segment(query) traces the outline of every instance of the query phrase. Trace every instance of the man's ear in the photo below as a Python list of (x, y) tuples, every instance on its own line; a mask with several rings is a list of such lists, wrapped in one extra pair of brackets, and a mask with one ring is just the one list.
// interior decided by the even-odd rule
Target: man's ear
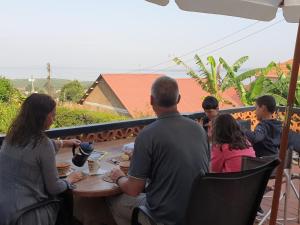
[(178, 95), (177, 104), (179, 103), (181, 99), (181, 95), (180, 94)]

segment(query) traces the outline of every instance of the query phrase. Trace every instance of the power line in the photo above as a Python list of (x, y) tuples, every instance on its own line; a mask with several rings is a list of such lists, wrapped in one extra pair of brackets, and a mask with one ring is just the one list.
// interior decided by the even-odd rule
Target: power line
[[(249, 34), (241, 38), (231, 42), (227, 44), (213, 50), (198, 56), (200, 57), (216, 52), (231, 45), (235, 44), (256, 34), (260, 33), (280, 23), (284, 21), (284, 19), (282, 19), (274, 23), (259, 30)], [(154, 70), (152, 71), (155, 72), (165, 71), (176, 66), (178, 65), (171, 65), (173, 66), (166, 67), (162, 69)], [(191, 59), (185, 60), (185, 63), (194, 60), (194, 58), (189, 58)]]
[[(180, 57), (184, 57), (191, 54), (195, 52), (203, 49), (215, 44), (235, 35), (245, 30), (250, 28), (251, 27), (255, 26), (256, 24), (260, 23), (260, 21), (256, 21), (256, 22), (249, 25), (241, 29), (224, 36), (219, 39), (216, 40), (202, 46), (198, 48), (192, 50), (179, 56)], [(151, 70), (151, 69), (167, 63), (172, 62), (172, 60), (167, 60), (160, 63), (159, 63), (152, 66), (146, 67), (138, 70)]]

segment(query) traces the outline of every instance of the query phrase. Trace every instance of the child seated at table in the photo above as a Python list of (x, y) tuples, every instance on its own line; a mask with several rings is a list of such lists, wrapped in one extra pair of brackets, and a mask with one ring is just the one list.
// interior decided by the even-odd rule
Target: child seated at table
[(205, 115), (201, 120), (200, 122), (210, 138), (211, 138), (212, 122), (213, 119), (218, 115), (219, 111), (219, 103), (217, 99), (215, 97), (211, 96), (206, 96), (208, 97), (205, 97), (202, 103), (202, 107), (205, 113)]
[(273, 96), (267, 95), (259, 97), (256, 101), (256, 115), (259, 122), (256, 127), (254, 131), (246, 131), (245, 134), (250, 142), (251, 142), (256, 153), (256, 157), (267, 156), (278, 155), (278, 150), (280, 145), (280, 141), (282, 126), (281, 122), (273, 118), (273, 114), (276, 109), (276, 102)]
[(240, 127), (234, 118), (229, 114), (221, 114), (213, 121), (212, 136), (211, 169), (212, 172), (237, 172), (241, 170), (241, 164), (243, 156), (255, 157), (255, 153), (250, 143), (240, 128)]

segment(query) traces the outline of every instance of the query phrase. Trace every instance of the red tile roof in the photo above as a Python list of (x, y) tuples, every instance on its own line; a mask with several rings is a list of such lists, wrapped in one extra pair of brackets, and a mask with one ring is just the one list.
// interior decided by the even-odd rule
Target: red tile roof
[[(101, 75), (128, 111), (133, 117), (149, 116), (154, 114), (151, 107), (150, 102), (150, 92), (151, 86), (155, 79), (163, 74), (104, 74)], [(201, 88), (196, 82), (196, 81), (190, 78), (180, 78), (176, 79), (178, 83), (181, 96), (181, 100), (178, 106), (179, 112), (194, 112), (202, 110), (202, 99), (209, 94), (201, 89)], [(231, 101), (235, 106), (242, 106), (242, 104), (234, 89), (229, 89), (223, 94), (226, 99)], [(221, 105), (221, 108), (228, 108), (233, 107), (230, 105)]]
[[(289, 72), (289, 70), (287, 68), (288, 63), (291, 67), (293, 63), (293, 59), (291, 59), (287, 61), (282, 63), (278, 63), (278, 65), (280, 69), (284, 74), (288, 74)], [(272, 78), (277, 78), (278, 76), (276, 69), (272, 69), (268, 74), (267, 77)], [(300, 68), (299, 71), (300, 73)]]

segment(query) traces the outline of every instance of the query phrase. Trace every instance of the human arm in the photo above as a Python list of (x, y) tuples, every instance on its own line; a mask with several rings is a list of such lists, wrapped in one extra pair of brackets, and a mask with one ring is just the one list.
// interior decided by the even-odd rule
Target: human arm
[(81, 141), (77, 139), (69, 139), (63, 140), (59, 139), (61, 140), (51, 140), (54, 142), (55, 146), (55, 149), (57, 153), (59, 149), (65, 147), (71, 147), (76, 146), (76, 147), (80, 145)]
[(113, 181), (118, 184), (123, 192), (131, 196), (137, 196), (144, 190), (145, 186), (145, 180), (136, 178), (129, 176), (125, 176), (124, 172), (118, 167), (116, 167), (111, 171), (111, 175), (110, 176)]
[(245, 134), (249, 141), (253, 144), (260, 142), (265, 139), (267, 132), (266, 128), (261, 124), (258, 124), (255, 129), (254, 131), (245, 131)]
[(59, 179), (58, 174), (55, 163), (55, 150), (52, 140), (51, 142), (48, 138), (44, 138), (37, 147), (39, 151), (39, 162), (41, 169), (41, 171), (46, 190), (51, 195), (56, 195), (62, 192), (71, 187), (71, 185), (70, 184), (75, 182), (80, 175), (79, 174), (75, 175), (73, 175), (65, 180)]
[[(152, 148), (151, 141), (149, 141), (149, 136), (143, 132), (141, 132), (135, 141), (133, 154), (131, 160), (130, 166), (128, 174), (128, 177), (121, 178), (117, 181), (123, 191), (129, 195), (136, 196), (144, 190), (146, 181), (150, 176), (151, 170), (151, 156)], [(118, 167), (113, 169), (111, 174), (111, 178), (116, 181), (121, 176), (126, 176)]]

